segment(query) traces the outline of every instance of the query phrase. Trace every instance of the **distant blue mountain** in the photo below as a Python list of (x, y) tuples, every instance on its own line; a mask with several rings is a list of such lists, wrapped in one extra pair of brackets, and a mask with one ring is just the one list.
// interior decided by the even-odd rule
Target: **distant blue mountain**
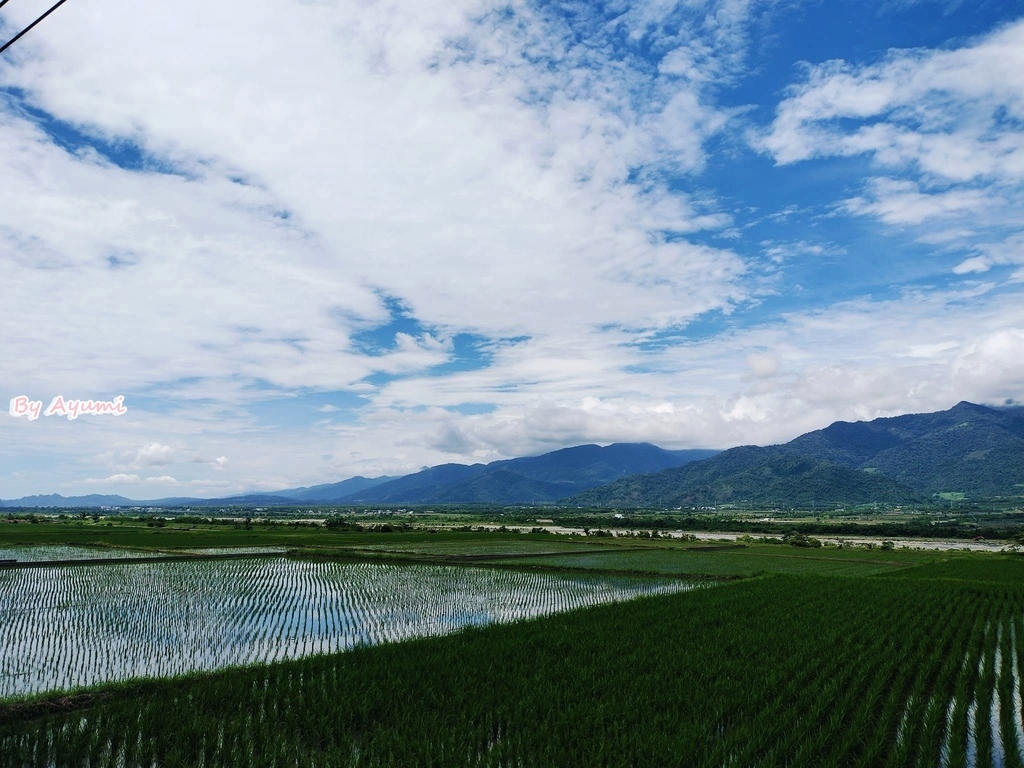
[(478, 503), (505, 504), (550, 502), (633, 474), (654, 472), (712, 456), (719, 451), (704, 449), (669, 451), (648, 443), (621, 443), (607, 446), (585, 445), (562, 449), (538, 456), (496, 461), (488, 464), (443, 464), (350, 495), (341, 500), (348, 503), (415, 504), (450, 503)]
[(368, 478), (361, 476), (356, 476), (340, 482), (276, 491), (273, 495), (304, 502), (327, 502), (339, 499), (368, 489), (397, 478), (389, 476), (383, 476), (375, 478)]
[(0, 503), (4, 507), (48, 508), (53, 507), (76, 508), (96, 508), (106, 506), (130, 506), (137, 503), (125, 497), (117, 495), (104, 495), (94, 494), (72, 497), (65, 497), (58, 494), (49, 494), (47, 495), (33, 495), (14, 500), (10, 500)]
[(342, 500), (351, 503), (423, 503), (433, 500), (438, 489), (452, 485), (475, 475), (485, 468), (484, 464), (466, 465), (452, 463), (435, 466), (344, 497)]
[(175, 507), (252, 506), (294, 505), (296, 500), (277, 495), (265, 494), (247, 494), (229, 497), (209, 499), (190, 497), (170, 497), (153, 500), (134, 500), (118, 495), (100, 495), (96, 494), (66, 497), (58, 494), (36, 495), (0, 502), (0, 506), (10, 509), (15, 508), (69, 509), (111, 507)]
[(95, 495), (67, 497), (56, 494), (31, 496), (0, 502), (0, 506), (11, 508), (169, 507), (292, 506), (299, 504), (483, 503), (502, 504), (549, 502), (633, 474), (663, 470), (715, 455), (719, 451), (702, 449), (675, 451), (665, 450), (648, 443), (606, 445), (585, 445), (562, 449), (538, 456), (502, 460), (486, 464), (444, 464), (401, 477), (366, 478), (359, 476), (335, 483), (289, 489), (268, 493), (252, 493), (212, 499), (176, 497), (139, 501), (116, 495)]

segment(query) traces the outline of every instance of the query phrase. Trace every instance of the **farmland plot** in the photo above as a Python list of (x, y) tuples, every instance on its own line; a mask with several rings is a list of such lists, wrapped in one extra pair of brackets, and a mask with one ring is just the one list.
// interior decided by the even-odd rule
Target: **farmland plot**
[(465, 626), (510, 621), (647, 594), (677, 592), (692, 588), (694, 583), (601, 577), (583, 578), (437, 566), (411, 566), (245, 559), (241, 560), (105, 565), (89, 568), (52, 568), (0, 571), (0, 699), (140, 677), (160, 677), (240, 665), (271, 662), (418, 636), (444, 634)]
[(39, 562), (68, 560), (119, 559), (143, 556), (150, 554), (146, 552), (121, 549), (96, 547), (97, 548), (56, 545), (41, 545), (30, 547), (0, 547), (0, 561), (11, 560), (22, 562)]

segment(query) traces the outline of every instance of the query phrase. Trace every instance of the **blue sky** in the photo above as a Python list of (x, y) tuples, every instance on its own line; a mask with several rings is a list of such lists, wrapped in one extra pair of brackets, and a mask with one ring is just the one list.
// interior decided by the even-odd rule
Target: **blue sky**
[[(776, 443), (832, 422), (946, 408), (963, 399), (996, 404), (1024, 398), (1024, 3), (922, 0), (562, 2), (271, 2), (140, 8), (124, 0), (64, 6), (0, 60), (0, 249), (3, 344), (0, 397), (126, 399), (126, 416), (0, 420), (0, 499), (35, 493), (211, 496), (413, 471), (435, 463), (489, 461), (587, 442), (648, 441), (674, 448)], [(46, 9), (38, 0), (16, 0), (0, 12), (6, 37)]]

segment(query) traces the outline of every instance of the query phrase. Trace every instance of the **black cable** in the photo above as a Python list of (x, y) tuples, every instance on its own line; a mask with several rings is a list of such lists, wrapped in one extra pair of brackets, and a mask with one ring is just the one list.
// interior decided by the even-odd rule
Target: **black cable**
[[(0, 54), (2, 54), (11, 46), (48, 16), (67, 0), (58, 0), (51, 8), (44, 13), (27, 27), (20, 32), (13, 38), (3, 45), (0, 49)], [(2, 0), (1, 6), (8, 0)]]
[(8, 1), (9, 0), (0, 0), (0, 8), (2, 8)]

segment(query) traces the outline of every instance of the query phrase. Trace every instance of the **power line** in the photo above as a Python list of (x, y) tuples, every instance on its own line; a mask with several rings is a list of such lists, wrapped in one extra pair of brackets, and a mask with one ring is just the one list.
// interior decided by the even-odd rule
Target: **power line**
[[(59, 0), (53, 6), (0, 48), (0, 54), (3, 54), (5, 51), (42, 21), (67, 0)], [(0, 7), (2, 7), (9, 0), (0, 0)]]

